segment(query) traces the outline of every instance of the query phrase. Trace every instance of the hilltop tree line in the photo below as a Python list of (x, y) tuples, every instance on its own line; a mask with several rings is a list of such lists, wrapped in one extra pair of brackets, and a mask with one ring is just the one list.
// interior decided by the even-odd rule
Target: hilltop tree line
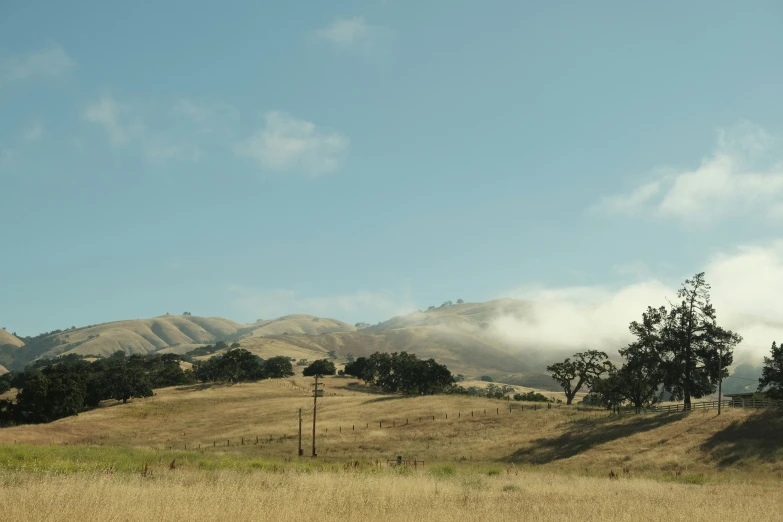
[(289, 357), (275, 357), (265, 360), (243, 349), (232, 349), (206, 360), (194, 362), (192, 369), (183, 369), (181, 364), (187, 357), (175, 354), (141, 354), (127, 355), (121, 350), (106, 358), (98, 357), (91, 363), (83, 355), (70, 354), (53, 359), (38, 360), (20, 372), (11, 372), (0, 377), (0, 394), (12, 388), (18, 389), (15, 400), (0, 400), (0, 426), (49, 422), (97, 407), (104, 400), (116, 400), (124, 403), (133, 398), (153, 396), (153, 389), (171, 386), (193, 384), (197, 382), (226, 382), (231, 383), (283, 377), (294, 375)]
[(553, 379), (562, 386), (569, 405), (582, 386), (591, 389), (587, 401), (611, 407), (628, 404), (641, 408), (660, 402), (665, 392), (672, 400), (683, 400), (686, 409), (690, 409), (692, 398), (700, 398), (715, 392), (720, 379), (728, 376), (728, 369), (733, 361), (733, 350), (742, 340), (741, 336), (718, 325), (716, 311), (710, 300), (710, 287), (702, 272), (684, 282), (677, 294), (678, 302), (657, 308), (649, 307), (642, 315), (641, 321), (633, 321), (628, 327), (635, 340), (619, 351), (623, 363), (619, 368), (610, 362), (606, 353), (594, 350), (578, 353), (564, 361), (548, 367)]

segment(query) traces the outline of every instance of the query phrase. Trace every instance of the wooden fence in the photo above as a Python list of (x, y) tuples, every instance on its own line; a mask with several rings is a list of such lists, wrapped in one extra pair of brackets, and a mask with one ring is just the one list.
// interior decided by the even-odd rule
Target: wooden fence
[[(772, 399), (742, 398), (732, 398), (719, 401), (703, 401), (691, 403), (691, 411), (717, 409), (720, 402), (721, 408), (778, 408), (783, 407), (783, 403)], [(658, 413), (674, 413), (687, 411), (684, 404), (674, 404), (672, 405), (664, 405), (637, 409), (633, 407), (623, 407), (619, 409), (619, 414)]]

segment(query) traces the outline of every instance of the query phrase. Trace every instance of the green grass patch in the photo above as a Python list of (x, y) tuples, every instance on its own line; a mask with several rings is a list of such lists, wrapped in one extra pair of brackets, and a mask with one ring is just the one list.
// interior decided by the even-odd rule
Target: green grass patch
[(445, 477), (454, 476), (456, 473), (456, 469), (453, 465), (449, 464), (443, 465), (436, 465), (429, 468), (428, 473), (436, 477)]

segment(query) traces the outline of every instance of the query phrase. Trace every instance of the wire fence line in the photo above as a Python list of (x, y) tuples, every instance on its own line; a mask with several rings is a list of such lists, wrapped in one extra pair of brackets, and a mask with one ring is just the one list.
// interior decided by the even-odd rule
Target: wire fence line
[[(603, 408), (577, 405), (569, 406), (558, 403), (520, 403), (515, 402), (493, 408), (484, 408), (461, 411), (411, 415), (397, 419), (385, 419), (338, 424), (335, 430), (334, 421), (323, 420), (320, 422), (331, 424), (333, 434), (353, 433), (375, 429), (393, 429), (424, 425), (429, 423), (441, 421), (479, 420), (504, 417), (516, 413), (559, 410), (561, 419), (528, 420), (528, 425), (540, 427), (549, 425), (574, 424), (583, 420), (635, 414), (667, 414), (687, 411), (684, 404), (665, 405), (643, 408), (623, 407), (613, 410)], [(214, 440), (210, 443), (179, 441), (166, 443), (165, 447), (170, 450), (180, 449), (206, 451), (212, 449), (234, 448), (246, 446), (258, 446), (262, 447), (296, 440), (299, 433), (292, 434), (239, 437)], [(783, 402), (769, 399), (754, 399), (733, 398), (720, 401), (721, 408), (783, 408)], [(690, 411), (702, 411), (717, 409), (719, 401), (701, 401), (692, 403)], [(306, 397), (312, 397), (312, 389), (307, 389), (294, 383), (276, 382), (277, 386), (303, 392)], [(329, 436), (329, 425), (318, 430), (322, 436)], [(292, 412), (292, 424), (296, 426), (297, 409)], [(302, 414), (312, 412), (313, 407), (302, 409)], [(334, 392), (330, 396), (344, 397), (346, 394)], [(310, 434), (308, 429), (308, 434), (302, 438), (308, 439)], [(321, 409), (329, 406), (319, 405)]]

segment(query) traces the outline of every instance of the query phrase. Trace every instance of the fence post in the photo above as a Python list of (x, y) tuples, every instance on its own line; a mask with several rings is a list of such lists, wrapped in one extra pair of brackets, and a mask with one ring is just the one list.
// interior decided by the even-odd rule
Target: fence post
[(471, 417), (475, 416), (474, 415), (474, 413), (472, 410), (471, 412)]

